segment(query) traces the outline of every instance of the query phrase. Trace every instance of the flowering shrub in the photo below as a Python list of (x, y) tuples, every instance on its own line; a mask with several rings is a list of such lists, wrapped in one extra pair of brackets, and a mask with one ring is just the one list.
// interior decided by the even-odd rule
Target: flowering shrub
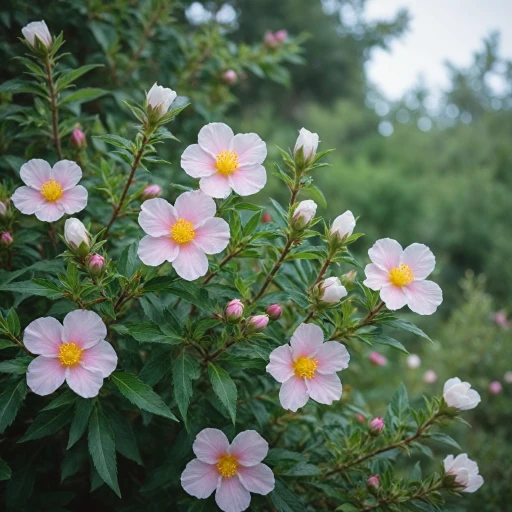
[[(419, 315), (433, 314), (443, 299), (439, 285), (426, 280), (436, 266), (432, 252), (420, 243), (404, 249), (393, 239), (378, 240), (369, 252), (371, 262), (364, 269), (348, 250), (361, 236), (352, 212), (341, 213), (333, 222), (316, 217), (316, 203), (300, 197), (314, 188), (313, 177), (327, 166), (327, 151), (318, 152), (319, 136), (303, 128), (292, 151), (282, 151), (275, 173), (290, 193), (287, 205), (272, 201), (274, 212), (262, 222), (262, 209), (247, 198), (265, 187), (267, 145), (256, 133), (236, 134), (226, 123), (209, 123), (199, 130), (196, 143), (181, 149), (181, 180), (188, 185), (161, 186), (140, 182), (144, 172), (163, 165), (169, 182), (169, 164), (158, 156), (159, 148), (177, 140), (167, 127), (186, 111), (187, 103), (173, 89), (153, 84), (142, 103), (123, 102), (139, 125), (133, 140), (97, 128), (90, 144), (84, 132), (72, 129), (76, 108), (59, 117), (66, 104), (84, 100), (88, 93), (80, 90), (66, 94), (66, 89), (95, 65), (69, 70), (59, 69), (63, 36), (54, 37), (43, 21), (23, 29), (28, 56), (20, 58), (33, 79), (8, 86), (37, 97), (29, 114), (45, 142), (35, 147), (50, 161), (33, 154), (20, 166), (19, 175), (2, 185), (0, 206), (2, 315), (0, 319), (0, 430), (3, 436), (0, 464), (7, 509), (40, 509), (46, 493), (75, 504), (86, 500), (112, 509), (162, 509), (243, 511), (247, 509), (289, 511), (322, 510), (439, 510), (445, 495), (477, 491), (483, 482), (476, 463), (465, 454), (447, 456), (436, 471), (424, 476), (418, 463), (405, 478), (396, 465), (416, 453), (430, 453), (432, 440), (459, 449), (457, 442), (440, 430), (451, 422), (463, 422), (463, 412), (476, 407), (481, 396), (455, 376), (446, 382), (443, 395), (426, 398), (424, 408), (411, 408), (403, 384), (390, 399), (385, 416), (368, 421), (344, 390), (341, 382), (361, 353), (361, 344), (375, 347), (369, 358), (378, 367), (388, 362), (377, 350), (383, 345), (408, 355), (407, 349), (391, 335), (401, 329), (428, 340), (426, 333), (394, 312), (406, 306)], [(267, 33), (262, 46), (273, 53), (289, 43), (287, 32)], [(70, 134), (69, 144), (62, 142), (62, 133)], [(60, 497), (61, 490), (71, 491), (71, 497)]]

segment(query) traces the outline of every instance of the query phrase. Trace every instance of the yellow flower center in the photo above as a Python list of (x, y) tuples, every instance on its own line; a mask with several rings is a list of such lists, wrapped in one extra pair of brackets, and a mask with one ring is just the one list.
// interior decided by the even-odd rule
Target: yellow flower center
[(391, 270), (389, 274), (391, 283), (397, 286), (401, 287), (409, 284), (414, 281), (415, 278), (412, 269), (408, 265), (404, 264), (400, 264), (400, 266), (395, 268)]
[(171, 228), (171, 236), (173, 240), (179, 244), (184, 244), (189, 242), (195, 238), (195, 232), (193, 228), (193, 223), (184, 219), (180, 218)]
[(61, 198), (63, 194), (63, 190), (60, 184), (54, 179), (50, 179), (50, 180), (44, 183), (41, 187), (40, 191), (43, 196), (46, 200), (50, 202), (54, 202)]
[(231, 455), (225, 454), (220, 457), (220, 458), (216, 466), (221, 475), (225, 478), (229, 478), (235, 476), (237, 472), (238, 463), (235, 457)]
[(316, 369), (318, 365), (318, 361), (307, 357), (299, 357), (294, 363), (294, 372), (296, 376), (303, 378), (310, 379), (314, 377)]
[(226, 151), (222, 151), (217, 155), (216, 160), (216, 168), (219, 173), (223, 175), (229, 175), (236, 171), (239, 166), (238, 160), (238, 156), (235, 151), (231, 150)]
[(59, 355), (58, 357), (62, 365), (67, 366), (71, 366), (75, 365), (80, 361), (83, 350), (79, 348), (77, 344), (71, 342), (69, 343), (64, 343), (60, 346), (59, 351)]

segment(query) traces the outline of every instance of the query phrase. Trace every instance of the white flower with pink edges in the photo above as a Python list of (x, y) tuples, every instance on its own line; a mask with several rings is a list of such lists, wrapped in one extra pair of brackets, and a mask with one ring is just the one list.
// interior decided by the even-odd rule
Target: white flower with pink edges
[(105, 324), (95, 312), (84, 310), (77, 310), (67, 314), (62, 324), (54, 318), (50, 317), (39, 318), (28, 325), (24, 333), (24, 344), (29, 351), (38, 355), (28, 366), (27, 377), (27, 384), (34, 393), (43, 396), (49, 395), (59, 388), (65, 381), (72, 390), (83, 398), (91, 398), (97, 396), (105, 378), (109, 376), (116, 368), (118, 359), (115, 350), (105, 339), (107, 332)]
[(266, 456), (268, 452), (268, 443), (255, 430), (249, 430), (242, 432), (236, 436), (231, 444), (223, 432), (213, 428), (208, 428), (201, 431), (196, 438), (193, 445), (193, 451), (197, 458), (189, 462), (181, 476), (181, 483), (184, 490), (189, 494), (200, 499), (206, 499), (216, 490), (215, 500), (219, 508), (224, 512), (242, 512), (249, 507), (251, 499), (250, 493), (266, 495), (274, 489), (275, 481), (272, 470), (261, 462)]
[(267, 178), (265, 169), (262, 164), (267, 156), (266, 144), (257, 134), (253, 133), (235, 135), (230, 127), (223, 123), (210, 123), (202, 128), (198, 135), (198, 144), (189, 145), (184, 152), (181, 159), (181, 166), (189, 176), (200, 179), (199, 186), (203, 192), (214, 198), (226, 198), (232, 190), (241, 196), (246, 196), (257, 193), (265, 186)]
[(191, 281), (205, 275), (208, 269), (208, 263), (207, 254), (216, 254), (221, 252), (228, 246), (230, 234), (229, 225), (223, 219), (215, 217), (216, 207), (214, 200), (200, 191), (182, 193), (176, 200), (174, 206), (165, 200), (160, 198), (149, 199), (142, 204), (138, 220), (139, 224), (147, 234), (139, 243), (138, 254), (143, 263), (150, 266), (158, 266), (166, 261), (171, 262), (177, 274), (185, 280)]
[(386, 238), (377, 241), (368, 253), (372, 263), (365, 267), (366, 279), (363, 283), (372, 290), (380, 290), (380, 297), (388, 309), (396, 310), (408, 305), (412, 311), (421, 315), (429, 315), (434, 313), (442, 301), (442, 290), (437, 284), (431, 281), (425, 280), (435, 267), (435, 257), (427, 246), (417, 243), (412, 244), (403, 250), (401, 245), (393, 239)]
[(279, 396), (281, 405), (285, 409), (295, 412), (306, 404), (310, 397), (318, 403), (329, 405), (334, 401), (339, 400), (342, 394), (342, 386), (339, 378), (336, 373), (348, 367), (350, 356), (345, 346), (337, 341), (328, 341), (324, 343), (323, 329), (315, 325), (302, 323), (293, 334), (290, 343), (276, 348), (270, 355), (270, 361), (266, 369), (278, 382), (282, 383)]
[(87, 205), (88, 193), (86, 189), (78, 183), (82, 177), (82, 172), (80, 168), (74, 161), (62, 160), (56, 163), (52, 168), (49, 163), (41, 159), (32, 159), (20, 168), (20, 177), (26, 185), (18, 188), (12, 196), (12, 200), (16, 208), (26, 215), (35, 214), (39, 220), (49, 222), (56, 221), (66, 214), (74, 214), (84, 209)]

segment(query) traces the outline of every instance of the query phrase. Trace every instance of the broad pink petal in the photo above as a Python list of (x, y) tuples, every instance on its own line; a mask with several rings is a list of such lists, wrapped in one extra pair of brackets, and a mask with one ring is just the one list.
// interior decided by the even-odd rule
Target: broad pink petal
[(222, 252), (228, 245), (230, 237), (230, 231), (228, 223), (224, 220), (220, 218), (210, 218), (201, 226), (196, 229), (194, 242), (199, 247), (207, 254), (216, 254)]
[(171, 227), (175, 224), (178, 219), (178, 216), (174, 207), (164, 199), (154, 198), (143, 202), (141, 206), (141, 211), (138, 218), (138, 223), (146, 233), (154, 237), (169, 236)]
[(208, 260), (204, 252), (192, 242), (192, 243), (181, 245), (177, 256), (172, 263), (173, 266), (177, 274), (184, 279), (188, 281), (192, 281), (200, 277), (205, 275), (208, 269)]
[(372, 262), (385, 271), (389, 271), (399, 266), (400, 264), (400, 260), (403, 250), (400, 244), (395, 240), (388, 238), (377, 240), (375, 243), (368, 251), (369, 256)]
[(230, 478), (221, 478), (218, 483), (215, 498), (216, 503), (223, 512), (241, 512), (245, 510), (249, 507), (251, 499), (250, 494), (242, 484), (238, 478), (235, 476)]
[(380, 294), (381, 299), (385, 304), (388, 309), (393, 310), (397, 310), (403, 307), (407, 303), (407, 299), (405, 293), (404, 294), (405, 287), (401, 287), (393, 285), (389, 285), (381, 289)]
[(483, 477), (480, 475), (470, 475), (468, 484), (466, 488), (463, 492), (470, 493), (472, 493), (476, 491), (483, 485), (484, 481)]
[(403, 291), (407, 301), (407, 304), (412, 311), (421, 315), (430, 315), (434, 313), (442, 302), (443, 298), (441, 288), (435, 283), (431, 281), (415, 281), (403, 287)]
[(193, 449), (194, 453), (199, 460), (205, 463), (211, 464), (215, 464), (219, 461), (220, 457), (228, 452), (229, 446), (229, 442), (226, 436), (221, 430), (213, 428), (206, 428), (198, 434), (193, 444)]
[(44, 317), (33, 321), (25, 328), (23, 342), (30, 352), (48, 357), (57, 357), (59, 353), (59, 349), (62, 342), (62, 334), (63, 328), (59, 321), (52, 317)]
[(291, 339), (290, 343), (293, 350), (293, 359), (296, 360), (300, 357), (314, 357), (322, 345), (324, 337), (322, 329), (316, 325), (301, 323), (295, 331)]
[(53, 358), (49, 358), (42, 356), (37, 357), (29, 364), (27, 372), (27, 383), (30, 389), (35, 393), (41, 396), (45, 396), (52, 393), (62, 385), (65, 379), (65, 367), (60, 363), (59, 359)]
[(43, 184), (51, 179), (51, 167), (49, 163), (41, 159), (32, 159), (20, 167), (20, 176), (24, 183), (32, 188), (39, 190)]
[(230, 149), (230, 144), (234, 134), (231, 128), (227, 125), (223, 123), (210, 123), (202, 128), (199, 132), (198, 139), (199, 146), (204, 150), (208, 152), (214, 157), (219, 153)]
[(363, 284), (373, 290), (379, 290), (390, 282), (389, 272), (381, 269), (377, 265), (372, 263), (373, 264), (368, 264), (365, 268), (366, 279)]
[(203, 224), (206, 220), (215, 216), (216, 210), (216, 205), (214, 200), (200, 190), (189, 192), (185, 192), (178, 197), (175, 202), (175, 207), (178, 218), (182, 218), (192, 223), (197, 227)]
[(200, 499), (206, 499), (216, 490), (220, 475), (215, 466), (216, 465), (204, 463), (198, 459), (194, 459), (187, 464), (187, 465), (181, 476), (181, 484), (184, 490), (190, 495)]
[(69, 387), (77, 394), (83, 398), (92, 398), (98, 395), (99, 391), (103, 384), (103, 378), (101, 372), (97, 371), (89, 371), (78, 364), (76, 365), (67, 367), (66, 372), (66, 381)]
[(88, 198), (88, 193), (86, 189), (80, 185), (75, 186), (75, 187), (65, 190), (60, 200), (57, 201), (60, 203), (67, 214), (73, 214), (82, 211), (86, 207)]
[(82, 349), (89, 349), (97, 344), (106, 337), (107, 333), (106, 327), (100, 316), (96, 312), (85, 310), (75, 310), (66, 315), (63, 322), (64, 327), (62, 334), (62, 338), (64, 342), (71, 342), (76, 344)]
[(283, 383), (294, 375), (294, 370), (292, 352), (291, 346), (287, 344), (276, 348), (270, 354), (269, 363), (266, 368), (267, 372), (271, 374), (278, 382)]
[(97, 371), (101, 373), (103, 378), (108, 377), (116, 368), (118, 360), (117, 355), (111, 344), (104, 340), (102, 340), (97, 344), (89, 349), (84, 350), (81, 357), (80, 364), (86, 369), (92, 371)]
[(401, 257), (401, 263), (408, 265), (411, 269), (416, 280), (421, 280), (426, 278), (435, 268), (435, 257), (430, 249), (425, 244), (414, 243), (407, 247), (404, 251)]
[(82, 171), (76, 162), (68, 160), (61, 160), (54, 165), (52, 170), (51, 177), (57, 181), (61, 186), (64, 190), (68, 190), (76, 186), (82, 177)]
[(267, 180), (266, 169), (260, 164), (254, 164), (246, 164), (240, 167), (239, 169), (229, 176), (229, 182), (234, 191), (241, 196), (246, 196), (254, 194), (263, 189)]
[(237, 475), (244, 487), (250, 492), (265, 495), (271, 492), (275, 486), (275, 479), (272, 470), (264, 464), (261, 463), (251, 467), (238, 466), (237, 471)]
[(249, 133), (247, 134), (238, 134), (234, 136), (231, 142), (231, 149), (234, 150), (238, 157), (238, 161), (240, 166), (247, 164), (262, 164), (267, 155), (267, 150), (265, 142), (255, 133)]
[(309, 396), (305, 382), (305, 379), (294, 376), (282, 384), (279, 395), (280, 402), (283, 408), (295, 412), (306, 404), (309, 398)]
[(335, 341), (329, 341), (322, 344), (315, 357), (318, 363), (317, 371), (322, 374), (329, 374), (337, 372), (347, 368), (350, 358), (348, 351), (342, 343)]
[(212, 197), (217, 198), (225, 198), (231, 193), (231, 188), (228, 175), (227, 177), (219, 173), (212, 174), (212, 176), (201, 178), (199, 185), (201, 190), (206, 194)]
[(233, 440), (229, 449), (229, 453), (235, 456), (235, 457), (240, 464), (244, 466), (254, 466), (262, 461), (266, 456), (268, 452), (268, 444), (259, 433), (254, 430), (247, 430), (240, 433)]
[(50, 202), (44, 201), (39, 207), (35, 214), (37, 219), (46, 222), (53, 222), (60, 219), (65, 213), (64, 207), (58, 202)]
[(324, 375), (320, 373), (315, 373), (315, 376), (311, 379), (306, 379), (306, 384), (310, 397), (317, 402), (323, 404), (330, 405), (332, 402), (340, 399), (342, 394), (342, 386), (339, 378), (336, 373)]
[(27, 186), (20, 186), (14, 193), (11, 198), (16, 208), (24, 214), (29, 215), (34, 214), (46, 202), (39, 190), (36, 190)]
[(198, 144), (194, 144), (187, 147), (181, 157), (181, 166), (188, 175), (194, 178), (199, 178), (212, 175), (216, 172), (216, 166), (215, 168), (216, 161), (214, 157), (205, 151)]
[(179, 252), (179, 245), (174, 242), (169, 236), (154, 237), (146, 234), (139, 243), (138, 252), (139, 259), (146, 265), (151, 266), (158, 266), (162, 264), (166, 261), (170, 262), (174, 261)]

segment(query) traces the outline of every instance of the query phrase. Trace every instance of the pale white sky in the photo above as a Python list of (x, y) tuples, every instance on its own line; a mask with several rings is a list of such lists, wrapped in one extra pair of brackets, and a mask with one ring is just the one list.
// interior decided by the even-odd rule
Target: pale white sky
[(448, 60), (458, 65), (466, 66), (471, 63), (473, 53), (482, 47), (481, 40), (492, 31), (497, 29), (501, 34), (500, 54), (512, 59), (512, 0), (369, 0), (367, 4), (367, 16), (371, 19), (390, 19), (400, 8), (407, 7), (412, 17), (409, 32), (393, 43), (389, 52), (378, 49), (374, 51), (367, 69), (370, 80), (390, 99), (398, 99), (406, 91), (416, 84), (421, 73), (427, 85), (434, 88), (445, 88), (448, 83), (448, 76), (443, 63)]

